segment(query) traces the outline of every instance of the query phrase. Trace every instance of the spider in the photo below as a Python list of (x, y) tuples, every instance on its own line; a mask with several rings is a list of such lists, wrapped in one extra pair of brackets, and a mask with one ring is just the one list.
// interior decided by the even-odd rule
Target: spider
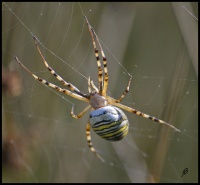
[[(54, 71), (54, 69), (50, 67), (42, 53), (38, 45), (38, 40), (34, 35), (34, 41), (37, 49), (47, 69), (58, 79), (63, 85), (68, 86), (69, 90), (57, 86), (39, 77), (34, 74), (21, 63), (16, 56), (15, 59), (27, 72), (37, 80), (43, 84), (79, 100), (89, 103), (89, 105), (81, 112), (78, 115), (74, 114), (74, 104), (72, 107), (71, 112), (71, 116), (76, 119), (80, 118), (91, 108), (89, 120), (86, 126), (86, 136), (89, 148), (101, 161), (105, 163), (105, 161), (101, 155), (97, 153), (91, 141), (91, 137), (90, 133), (91, 127), (97, 135), (107, 140), (112, 141), (118, 141), (122, 139), (128, 133), (129, 123), (128, 119), (125, 114), (121, 109), (123, 109), (127, 111), (143, 117), (168, 126), (172, 128), (176, 131), (180, 132), (180, 130), (170, 124), (155, 117), (148, 115), (137, 110), (133, 108), (127, 106), (120, 103), (124, 98), (129, 91), (129, 88), (131, 83), (132, 75), (130, 78), (127, 85), (126, 89), (118, 99), (115, 99), (107, 95), (108, 84), (109, 78), (107, 66), (107, 60), (97, 35), (94, 30), (91, 26), (86, 16), (84, 16), (90, 33), (97, 63), (98, 71), (98, 89), (90, 78), (89, 76), (88, 81), (88, 87), (89, 95), (82, 92), (76, 87), (72, 84), (66, 81)], [(103, 68), (99, 56), (99, 52), (96, 46), (96, 41), (99, 46), (103, 61)], [(93, 90), (90, 89), (93, 88)]]

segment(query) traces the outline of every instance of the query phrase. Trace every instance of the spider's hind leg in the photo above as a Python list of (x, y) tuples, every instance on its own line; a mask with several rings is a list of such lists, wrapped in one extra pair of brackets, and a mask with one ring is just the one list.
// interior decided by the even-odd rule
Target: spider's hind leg
[(102, 161), (104, 164), (105, 162), (105, 160), (98, 154), (93, 146), (92, 142), (91, 141), (90, 127), (90, 123), (88, 122), (86, 126), (86, 136), (88, 144), (88, 145), (90, 149), (96, 156), (97, 158), (98, 156), (98, 159)]

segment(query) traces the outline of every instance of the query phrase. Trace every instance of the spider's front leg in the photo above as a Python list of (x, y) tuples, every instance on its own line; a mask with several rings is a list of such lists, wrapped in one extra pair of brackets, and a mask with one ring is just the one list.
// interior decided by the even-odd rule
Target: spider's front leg
[(128, 82), (128, 84), (125, 90), (121, 96), (114, 102), (118, 103), (121, 102), (124, 97), (126, 96), (129, 91), (130, 86), (132, 78), (132, 76), (130, 76), (130, 78)]
[(102, 94), (103, 88), (103, 70), (101, 66), (100, 57), (99, 59), (99, 54), (95, 41), (91, 25), (90, 25), (86, 16), (85, 17), (86, 22), (88, 26), (88, 27), (92, 40), (93, 47), (95, 52), (96, 61), (97, 61), (98, 70), (98, 74), (99, 90), (100, 94)]

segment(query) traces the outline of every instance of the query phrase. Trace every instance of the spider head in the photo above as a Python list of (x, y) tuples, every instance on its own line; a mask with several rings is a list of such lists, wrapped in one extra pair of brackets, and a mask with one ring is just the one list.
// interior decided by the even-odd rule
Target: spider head
[(107, 99), (104, 97), (100, 95), (95, 91), (91, 93), (90, 92), (89, 100), (90, 100), (89, 102), (91, 106), (93, 109), (97, 109), (102, 107), (107, 106)]

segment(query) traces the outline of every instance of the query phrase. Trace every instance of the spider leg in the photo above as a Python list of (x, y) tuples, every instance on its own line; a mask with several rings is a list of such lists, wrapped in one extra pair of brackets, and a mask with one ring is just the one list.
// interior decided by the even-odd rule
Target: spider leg
[(99, 91), (97, 87), (95, 86), (93, 82), (90, 78), (89, 76), (88, 81), (88, 90), (90, 94), (91, 92), (91, 86), (92, 86), (94, 90), (98, 93), (99, 93)]
[(159, 123), (162, 124), (166, 125), (172, 128), (176, 131), (180, 132), (181, 131), (172, 125), (164, 121), (157, 118), (141, 112), (137, 110), (122, 104), (113, 102), (110, 104), (112, 104), (118, 107), (127, 111), (135, 114), (139, 116), (142, 116), (143, 117)]
[(29, 70), (21, 63), (17, 57), (15, 57), (16, 60), (22, 67), (23, 68), (32, 76), (37, 80), (43, 84), (48, 86), (60, 92), (62, 92), (74, 98), (84, 101), (88, 102), (90, 100), (87, 98), (72, 92), (66, 89), (62, 88), (59, 87), (51, 83), (50, 83), (45, 80), (41, 78), (40, 78), (34, 74)]
[(86, 21), (88, 26), (89, 31), (91, 36), (94, 49), (97, 62), (98, 70), (98, 75), (99, 89), (99, 93), (102, 94), (103, 84), (103, 71), (102, 69), (100, 60), (98, 50), (96, 46), (96, 45), (92, 31), (92, 28), (88, 21), (87, 17), (85, 16)]
[(91, 84), (94, 90), (98, 93), (99, 93), (99, 90), (98, 89), (94, 84), (93, 80), (91, 80)]
[(132, 76), (131, 76), (128, 82), (128, 84), (125, 90), (121, 96), (116, 100), (116, 103), (118, 103), (122, 101), (122, 100), (126, 95), (129, 91), (130, 86), (131, 82)]
[(71, 91), (73, 91), (78, 94), (84, 97), (87, 97), (87, 95), (80, 91), (80, 90), (70, 83), (67, 82), (61, 77), (50, 67), (48, 63), (45, 59), (38, 45), (38, 42), (36, 37), (34, 35), (33, 39), (34, 37), (34, 41), (37, 49), (46, 67), (50, 72), (50, 73), (56, 77), (62, 84), (67, 86), (69, 87)]
[(104, 163), (105, 163), (105, 160), (98, 154), (93, 146), (92, 142), (91, 141), (90, 127), (90, 123), (88, 122), (86, 126), (86, 136), (88, 144), (88, 145), (90, 149), (98, 158), (99, 159)]
[(76, 119), (78, 119), (82, 117), (89, 109), (91, 106), (90, 105), (88, 106), (81, 112), (77, 115), (74, 114), (74, 106), (73, 104), (71, 111), (71, 116)]
[(105, 96), (106, 96), (108, 86), (108, 82), (109, 78), (107, 66), (107, 60), (106, 58), (103, 50), (97, 35), (92, 27), (91, 29), (94, 34), (98, 44), (100, 48), (101, 53), (103, 60), (104, 72), (105, 76), (104, 77), (103, 88), (102, 95)]

